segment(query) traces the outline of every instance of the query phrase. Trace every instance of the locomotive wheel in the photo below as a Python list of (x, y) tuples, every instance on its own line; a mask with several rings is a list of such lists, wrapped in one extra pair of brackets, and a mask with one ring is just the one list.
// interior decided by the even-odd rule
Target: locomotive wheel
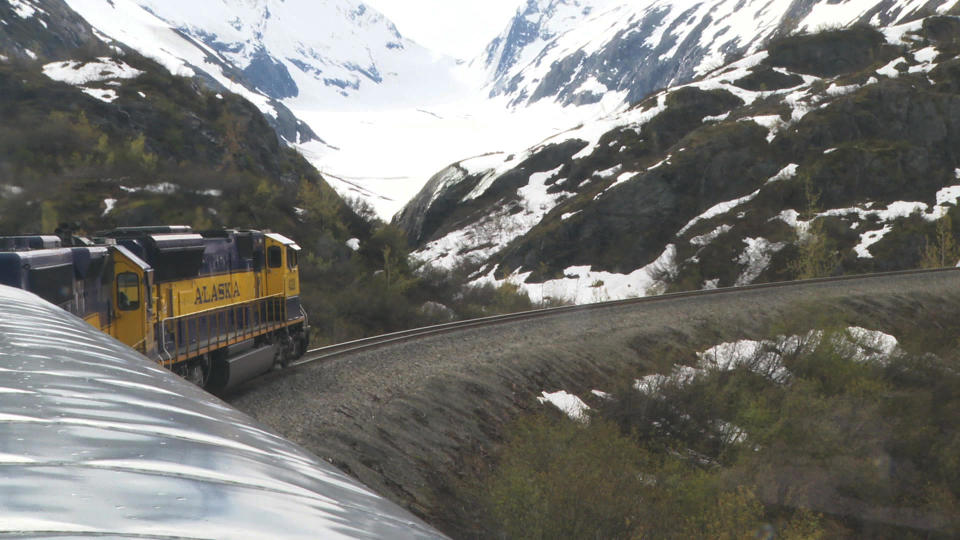
[(280, 364), (282, 368), (287, 368), (296, 357), (296, 345), (294, 340), (289, 335), (285, 335), (280, 338)]
[(298, 359), (302, 357), (305, 351), (302, 340), (291, 337), (292, 346), (291, 353), (291, 360)]
[(297, 340), (298, 344), (298, 353), (297, 358), (303, 357), (308, 348), (308, 341), (306, 337), (302, 337)]
[(189, 381), (202, 388), (206, 385), (209, 379), (210, 371), (210, 362), (209, 357), (205, 356), (203, 358), (195, 361), (186, 368), (186, 373), (184, 374), (184, 378)]

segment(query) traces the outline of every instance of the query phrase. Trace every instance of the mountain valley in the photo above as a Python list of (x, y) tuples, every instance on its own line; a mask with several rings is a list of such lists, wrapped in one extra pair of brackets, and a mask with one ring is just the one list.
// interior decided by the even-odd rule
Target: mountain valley
[[(662, 294), (896, 270), (956, 266), (960, 258), (960, 5), (957, 0), (519, 0), (515, 16), (474, 58), (455, 59), (420, 46), (359, 0), (213, 0), (203, 4), (174, 0), (2, 0), (0, 4), (0, 234), (49, 233), (62, 226), (83, 235), (119, 226), (186, 224), (199, 229), (247, 227), (277, 231), (297, 240), (304, 301), (317, 347), (417, 327), (546, 307), (650, 296), (637, 306), (578, 307), (523, 324), (490, 326), (283, 371), (235, 396), (234, 404), (456, 537), (739, 537), (775, 523), (782, 538), (952, 538), (960, 531), (957, 323), (952, 271), (721, 291), (681, 297)], [(584, 499), (595, 514), (564, 517)], [(725, 362), (719, 352), (739, 349), (744, 358)]]

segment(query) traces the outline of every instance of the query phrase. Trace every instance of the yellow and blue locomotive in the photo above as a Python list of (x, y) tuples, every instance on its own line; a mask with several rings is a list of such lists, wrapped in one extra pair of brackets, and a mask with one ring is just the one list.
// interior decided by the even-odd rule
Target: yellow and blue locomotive
[(284, 366), (304, 353), (310, 337), (307, 315), (300, 302), (299, 245), (278, 233), (236, 229), (197, 232), (186, 226), (156, 227), (126, 227), (98, 233), (93, 242), (80, 238), (48, 236), (0, 237), (0, 283), (29, 290), (76, 315), (198, 385), (220, 392), (270, 369), (276, 364)]

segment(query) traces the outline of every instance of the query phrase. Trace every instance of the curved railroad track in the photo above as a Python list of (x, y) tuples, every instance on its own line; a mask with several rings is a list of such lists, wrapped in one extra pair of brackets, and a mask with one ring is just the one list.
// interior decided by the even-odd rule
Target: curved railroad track
[(879, 273), (820, 278), (806, 280), (765, 283), (744, 286), (682, 292), (589, 304), (540, 309), (448, 323), (400, 331), (308, 350), (301, 359), (291, 364), (292, 367), (331, 359), (338, 356), (364, 351), (388, 345), (408, 342), (428, 336), (453, 333), (466, 329), (482, 327), (576, 312), (585, 312), (603, 310), (617, 307), (674, 301), (683, 298), (736, 294), (748, 291), (833, 283), (925, 274), (952, 273), (960, 272), (960, 268), (942, 268), (938, 269), (919, 269)]

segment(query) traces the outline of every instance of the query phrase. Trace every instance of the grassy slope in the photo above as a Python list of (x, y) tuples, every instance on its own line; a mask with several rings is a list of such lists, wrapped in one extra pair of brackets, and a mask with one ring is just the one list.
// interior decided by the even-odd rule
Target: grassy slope
[[(960, 472), (954, 451), (960, 438), (960, 377), (956, 341), (960, 331), (955, 298), (852, 297), (840, 302), (802, 304), (780, 314), (746, 316), (679, 328), (664, 335), (639, 337), (633, 344), (641, 366), (617, 374), (622, 384), (610, 386), (609, 374), (579, 380), (574, 391), (593, 407), (589, 425), (578, 424), (557, 413), (532, 409), (515, 420), (493, 452), (462, 457), (469, 468), (452, 487), (442, 487), (437, 514), (454, 537), (743, 538), (769, 530), (784, 538), (950, 538), (960, 531)], [(696, 353), (724, 341), (803, 335), (816, 327), (835, 337), (851, 324), (884, 331), (899, 337), (902, 352), (881, 362), (860, 362), (826, 339), (810, 351), (785, 357), (790, 382), (776, 382), (747, 368), (708, 372), (690, 383), (664, 382), (654, 394), (639, 392), (631, 382), (648, 373), (669, 373), (674, 365), (696, 364)], [(603, 399), (588, 392), (601, 383), (610, 395)], [(739, 441), (724, 426), (742, 427), (745, 438)]]

